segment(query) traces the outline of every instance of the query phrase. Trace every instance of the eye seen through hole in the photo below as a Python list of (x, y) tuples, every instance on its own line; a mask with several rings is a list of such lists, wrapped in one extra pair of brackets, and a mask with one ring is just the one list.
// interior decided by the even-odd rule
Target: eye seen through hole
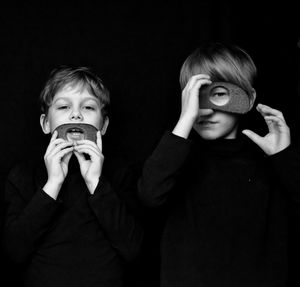
[(228, 90), (224, 87), (219, 86), (214, 88), (210, 91), (209, 99), (214, 105), (218, 106), (222, 106), (226, 105), (229, 101), (230, 99), (230, 95)]

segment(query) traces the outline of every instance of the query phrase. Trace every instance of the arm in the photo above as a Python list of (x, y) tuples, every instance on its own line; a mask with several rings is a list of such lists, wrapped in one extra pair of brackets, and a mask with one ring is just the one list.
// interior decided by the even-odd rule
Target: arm
[(60, 138), (57, 138), (58, 132), (54, 131), (44, 156), (44, 160), (48, 175), (47, 181), (43, 188), (44, 191), (51, 197), (56, 200), (62, 185), (68, 172), (68, 164), (71, 157), (74, 149), (72, 142), (68, 142)]
[(252, 131), (248, 130), (244, 130), (243, 133), (247, 136), (263, 150), (268, 157), (275, 174), (274, 178), (280, 182), (290, 193), (291, 197), (300, 203), (300, 176), (299, 178), (300, 170), (300, 151), (296, 143), (291, 144), (291, 139), (290, 130), (281, 111), (277, 110), (265, 105), (259, 104), (257, 106), (257, 111), (263, 116), (268, 128), (268, 133), (263, 137), (258, 135)]
[(288, 147), (280, 152), (277, 153), (269, 157), (272, 167), (274, 168), (275, 176), (281, 183), (283, 186), (289, 193), (290, 198), (296, 202), (296, 203), (300, 204), (300, 151), (299, 147), (295, 142)]
[(285, 149), (290, 145), (291, 141), (290, 130), (286, 122), (282, 113), (278, 110), (272, 108), (266, 105), (258, 104), (256, 108), (258, 112), (262, 115), (267, 125), (268, 129), (268, 133), (264, 136), (260, 136), (254, 132), (246, 129), (241, 132), (247, 136), (264, 151), (266, 155), (270, 156), (280, 152)]
[(206, 85), (211, 83), (210, 79), (208, 75), (199, 74), (191, 77), (182, 92), (182, 96), (181, 113), (178, 121), (172, 133), (166, 133), (153, 153), (145, 163), (141, 179), (139, 180), (138, 189), (141, 200), (148, 206), (158, 206), (164, 203), (168, 196), (168, 192), (172, 189), (175, 184), (178, 173), (186, 159), (190, 149), (190, 143), (187, 139), (193, 127), (194, 122), (199, 116), (203, 116), (211, 113), (211, 109), (199, 109), (199, 90), (202, 85)]
[(136, 195), (136, 189), (132, 189), (133, 182), (128, 183), (129, 174), (123, 171), (113, 179), (114, 183), (114, 187), (105, 177), (101, 176), (95, 191), (89, 198), (89, 204), (95, 215), (100, 225), (105, 232), (112, 245), (120, 254), (124, 258), (128, 261), (132, 260), (138, 255), (143, 239), (143, 231), (139, 220), (137, 219), (135, 211), (137, 206)]
[(173, 130), (173, 134), (187, 139), (189, 135), (195, 121), (199, 116), (204, 116), (210, 114), (212, 110), (210, 109), (200, 109), (199, 104), (199, 92), (200, 88), (204, 85), (210, 84), (212, 83), (208, 75), (198, 74), (191, 77), (182, 92), (182, 96), (181, 111), (180, 117), (174, 129)]
[[(103, 170), (104, 156), (102, 152), (102, 139), (101, 134), (98, 130), (96, 143), (86, 140), (77, 141), (77, 144), (74, 148), (74, 153), (78, 160), (80, 166), (81, 174), (91, 195), (89, 199), (89, 203), (100, 225), (104, 230), (113, 247), (118, 250), (121, 255), (127, 260), (131, 260), (137, 255), (141, 245), (143, 236), (143, 232), (137, 220), (129, 210), (125, 200), (122, 200), (116, 193), (121, 194), (130, 190), (130, 186), (125, 183), (124, 176), (120, 181), (117, 179), (118, 183), (115, 189), (112, 186), (104, 177), (102, 173)], [(85, 158), (84, 154), (88, 154), (89, 158)]]
[(9, 256), (15, 261), (20, 263), (25, 262), (36, 249), (50, 226), (59, 210), (59, 203), (58, 203), (41, 189), (34, 191), (35, 187), (30, 180), (23, 180), (28, 174), (28, 170), (21, 169), (15, 169), (10, 174), (7, 181), (5, 193), (6, 211), (6, 216), (5, 220), (3, 241), (5, 250)]
[(164, 203), (167, 199), (169, 192), (174, 186), (179, 173), (187, 158), (191, 148), (191, 141), (184, 139), (169, 132), (166, 132), (152, 154), (147, 160), (144, 165), (142, 175), (138, 183), (138, 190), (141, 200), (148, 206), (158, 206)]
[(32, 167), (28, 165), (17, 167), (11, 171), (6, 184), (6, 218), (4, 235), (4, 244), (9, 256), (16, 261), (21, 262), (26, 260), (35, 250), (52, 223), (59, 208), (59, 205), (56, 200), (64, 180), (68, 171), (68, 165), (73, 149), (72, 143), (57, 138), (57, 132), (55, 131), (52, 136), (44, 157), (45, 166), (47, 170), (47, 181), (43, 188), (36, 189), (34, 182), (35, 173)]

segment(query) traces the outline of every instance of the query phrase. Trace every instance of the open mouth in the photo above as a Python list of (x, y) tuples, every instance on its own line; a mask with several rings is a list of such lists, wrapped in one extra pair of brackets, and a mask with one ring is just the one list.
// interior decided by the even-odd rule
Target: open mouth
[(66, 131), (66, 136), (69, 141), (74, 141), (83, 140), (84, 138), (84, 131), (82, 129), (78, 128), (71, 128)]

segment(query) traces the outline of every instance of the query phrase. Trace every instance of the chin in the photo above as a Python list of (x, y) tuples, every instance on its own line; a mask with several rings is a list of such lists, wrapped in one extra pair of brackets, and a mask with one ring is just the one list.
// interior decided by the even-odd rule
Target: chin
[(214, 136), (208, 135), (210, 136), (204, 135), (206, 136), (200, 135), (202, 139), (207, 140), (215, 140), (220, 138), (222, 137)]
[(236, 128), (232, 129), (195, 129), (195, 130), (202, 139), (207, 140), (228, 139), (237, 137), (236, 136)]
[(216, 133), (212, 131), (202, 131), (198, 132), (197, 130), (197, 132), (202, 139), (207, 140), (214, 140), (218, 139), (222, 137), (223, 136), (218, 133)]

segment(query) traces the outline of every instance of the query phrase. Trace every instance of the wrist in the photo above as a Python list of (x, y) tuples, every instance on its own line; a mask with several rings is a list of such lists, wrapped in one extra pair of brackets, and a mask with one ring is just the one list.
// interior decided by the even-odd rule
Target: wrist
[(194, 123), (196, 119), (197, 118), (192, 116), (186, 115), (181, 115), (175, 127), (172, 132), (172, 133), (176, 135), (184, 138), (188, 138), (189, 135)]
[(195, 121), (198, 115), (198, 112), (194, 114), (195, 113), (188, 112), (190, 113), (186, 112), (181, 112), (179, 119), (179, 121), (189, 123), (190, 123), (192, 126)]
[(90, 194), (94, 194), (96, 188), (99, 182), (99, 178), (94, 178), (96, 179), (86, 180), (85, 182), (90, 193)]
[(51, 197), (56, 200), (62, 185), (62, 184), (55, 180), (48, 179), (48, 180), (44, 186), (43, 188), (44, 192), (45, 192)]

